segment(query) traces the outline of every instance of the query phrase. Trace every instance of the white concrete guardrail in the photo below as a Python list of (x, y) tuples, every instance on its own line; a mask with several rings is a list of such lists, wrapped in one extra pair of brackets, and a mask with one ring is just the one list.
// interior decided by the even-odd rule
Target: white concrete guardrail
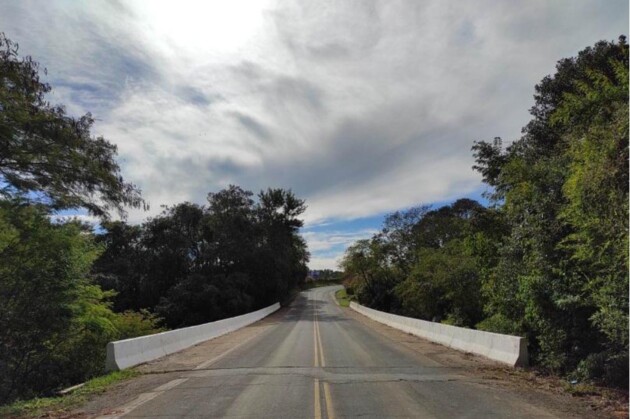
[(476, 354), (513, 366), (526, 366), (528, 362), (527, 342), (526, 338), (459, 327), (396, 315), (368, 308), (351, 301), (350, 308), (376, 321), (397, 329), (455, 349)]
[(277, 303), (268, 307), (242, 315), (217, 321), (155, 334), (111, 342), (107, 343), (106, 366), (107, 371), (120, 370), (156, 359), (239, 329), (255, 322), (278, 310), (281, 306)]

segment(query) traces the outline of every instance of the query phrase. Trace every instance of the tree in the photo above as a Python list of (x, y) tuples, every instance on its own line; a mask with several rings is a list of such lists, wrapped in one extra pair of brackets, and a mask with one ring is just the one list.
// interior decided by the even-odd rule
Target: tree
[(143, 231), (140, 226), (133, 226), (121, 221), (108, 221), (101, 224), (103, 232), (95, 237), (96, 242), (103, 248), (103, 252), (93, 265), (92, 272), (95, 281), (105, 290), (116, 290), (117, 294), (114, 300), (114, 309), (119, 312), (127, 310), (137, 310), (149, 307), (143, 301), (146, 295), (142, 282), (144, 278), (141, 274), (140, 265), (144, 263), (140, 243)]
[(370, 239), (359, 240), (348, 247), (340, 264), (345, 273), (357, 279), (358, 287), (356, 293), (360, 302), (374, 308), (389, 311), (395, 311), (400, 305), (394, 292), (394, 288), (401, 278), (396, 271), (392, 269), (388, 249), (384, 244), (381, 236), (377, 234)]
[(56, 388), (81, 382), (103, 371), (105, 358), (104, 348), (108, 341), (129, 336), (129, 332), (143, 334), (155, 332), (155, 319), (146, 313), (118, 315), (112, 311), (109, 299), (113, 296), (111, 292), (105, 292), (90, 282), (89, 272), (92, 261), (97, 257), (100, 250), (91, 237), (78, 223), (54, 224), (49, 221), (46, 207), (25, 204), (21, 201), (0, 200), (0, 403), (49, 393)]
[(110, 210), (115, 210), (124, 215), (124, 206), (139, 207), (144, 204), (137, 187), (124, 181), (120, 174), (120, 168), (115, 159), (117, 148), (102, 137), (93, 137), (90, 132), (94, 119), (89, 113), (77, 119), (67, 115), (63, 106), (52, 106), (46, 100), (46, 95), (52, 88), (40, 79), (40, 67), (31, 57), (19, 58), (18, 46), (0, 32), (0, 196), (9, 197), (19, 196), (30, 201), (42, 203), (54, 210), (82, 207), (101, 217), (107, 217)]
[(94, 275), (104, 289), (116, 291), (115, 304), (117, 310), (146, 309), (158, 314), (166, 326), (175, 328), (203, 323), (241, 314), (286, 299), (290, 291), (306, 278), (308, 254), (304, 240), (298, 234), (302, 221), (298, 218), (305, 208), (304, 202), (288, 191), (277, 189), (262, 190), (255, 201), (253, 193), (232, 185), (225, 189), (208, 195), (208, 205), (204, 206), (190, 203), (183, 203), (167, 208), (159, 215), (138, 226), (130, 226), (121, 222), (102, 224), (107, 231), (98, 238), (98, 242), (106, 246), (103, 255), (95, 262)]
[(575, 93), (567, 93), (551, 117), (552, 124), (568, 127), (562, 138), (568, 144), (567, 155), (570, 161), (563, 191), (567, 203), (560, 213), (560, 218), (570, 226), (572, 232), (558, 245), (569, 253), (570, 259), (563, 268), (579, 278), (589, 303), (596, 309), (589, 320), (605, 337), (601, 339), (601, 352), (591, 354), (579, 364), (578, 371), (584, 376), (601, 377), (608, 382), (627, 383), (627, 376), (619, 373), (628, 360), (628, 199), (628, 50), (620, 39), (621, 59), (610, 58), (609, 67), (589, 69), (585, 78), (577, 82)]
[(304, 282), (308, 272), (307, 264), (310, 257), (305, 240), (298, 234), (299, 228), (303, 226), (303, 221), (298, 218), (306, 209), (305, 202), (294, 195), (290, 190), (286, 190), (269, 188), (265, 191), (261, 191), (258, 195), (259, 202), (256, 209), (257, 224), (259, 225), (261, 235), (255, 258), (258, 262), (255, 269), (256, 275), (263, 275), (260, 279), (268, 282), (266, 287), (268, 302), (281, 301), (285, 299), (290, 290)]
[(592, 370), (584, 376), (604, 378), (608, 382), (627, 382), (627, 376), (612, 378), (620, 363), (627, 362), (628, 206), (627, 182), (628, 174), (628, 90), (627, 86), (628, 48), (625, 38), (621, 37), (617, 43), (602, 41), (580, 52), (577, 57), (559, 61), (555, 75), (546, 77), (536, 87), (535, 104), (531, 111), (532, 119), (523, 130), (523, 136), (503, 151), (499, 140), (477, 143), (473, 148), (477, 162), (475, 167), (493, 189), (493, 199), (501, 205), (511, 232), (504, 244), (496, 270), (484, 282), (491, 309), (503, 325), (510, 323), (529, 336), (533, 354), (540, 364), (553, 371), (570, 372), (578, 367)]

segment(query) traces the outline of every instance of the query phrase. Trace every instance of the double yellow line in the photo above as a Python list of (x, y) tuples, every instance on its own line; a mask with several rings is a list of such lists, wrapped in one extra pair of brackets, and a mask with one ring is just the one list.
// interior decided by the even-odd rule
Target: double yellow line
[[(320, 333), (317, 311), (315, 311), (314, 320), (314, 366), (317, 368), (326, 366)], [(314, 417), (317, 419), (322, 419), (322, 411), (320, 388), (320, 380), (315, 377), (314, 384)], [(330, 385), (324, 381), (321, 383), (323, 386), (324, 398), (326, 415), (328, 419), (335, 419), (335, 417), (332, 406), (330, 391)]]

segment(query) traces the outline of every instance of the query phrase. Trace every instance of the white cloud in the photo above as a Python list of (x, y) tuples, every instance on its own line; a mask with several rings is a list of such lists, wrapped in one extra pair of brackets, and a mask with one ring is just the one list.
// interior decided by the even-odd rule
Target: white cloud
[(338, 270), (340, 269), (339, 265), (340, 259), (340, 255), (335, 257), (312, 257), (309, 263), (309, 269), (314, 270), (320, 270), (325, 269)]
[(323, 0), (316, 2), (293, 1), (229, 2), (4, 2), (0, 7), (0, 25), (10, 39), (20, 42), (22, 54), (31, 54), (47, 68), (55, 92), (50, 100), (66, 104), (71, 113), (93, 112), (97, 120), (94, 130), (118, 145), (125, 178), (139, 185), (152, 208), (149, 213), (131, 211), (133, 222), (160, 211), (160, 206), (188, 200), (202, 203), (207, 193), (234, 183), (253, 191), (270, 186), (290, 188), (310, 206), (305, 217), (309, 223), (368, 216), (415, 204), (451, 199), (480, 188), (480, 177), (472, 171), (471, 141), (502, 136), (508, 141), (517, 138), (527, 120), (535, 83), (553, 71), (557, 59), (570, 56), (601, 39), (611, 40), (627, 30), (628, 1), (453, 1), (345, 1)]
[(374, 229), (360, 229), (362, 230), (348, 232), (344, 231), (310, 231), (306, 230), (302, 234), (307, 243), (309, 250), (312, 254), (309, 266), (312, 269), (337, 269), (342, 256), (348, 246), (358, 240), (368, 238), (375, 234), (378, 231)]
[(322, 232), (305, 231), (302, 235), (307, 242), (310, 251), (321, 253), (339, 248), (340, 246), (345, 248), (357, 240), (368, 238), (378, 232), (374, 229), (364, 229), (359, 231), (349, 232), (330, 231)]

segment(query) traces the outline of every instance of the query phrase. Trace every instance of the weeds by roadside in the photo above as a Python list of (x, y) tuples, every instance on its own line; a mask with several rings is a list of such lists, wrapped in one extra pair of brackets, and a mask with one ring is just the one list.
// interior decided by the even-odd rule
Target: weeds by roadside
[(37, 398), (21, 401), (17, 401), (5, 406), (0, 406), (0, 417), (17, 418), (25, 418), (40, 417), (45, 413), (47, 417), (53, 417), (57, 414), (69, 411), (85, 402), (90, 396), (101, 393), (113, 385), (120, 382), (140, 375), (141, 373), (135, 370), (124, 370), (122, 371), (117, 371), (89, 380), (81, 387), (65, 395), (52, 397), (41, 398)]
[(335, 293), (335, 297), (337, 300), (340, 306), (344, 307), (348, 307), (350, 303), (351, 299), (348, 295), (345, 288), (339, 290)]

